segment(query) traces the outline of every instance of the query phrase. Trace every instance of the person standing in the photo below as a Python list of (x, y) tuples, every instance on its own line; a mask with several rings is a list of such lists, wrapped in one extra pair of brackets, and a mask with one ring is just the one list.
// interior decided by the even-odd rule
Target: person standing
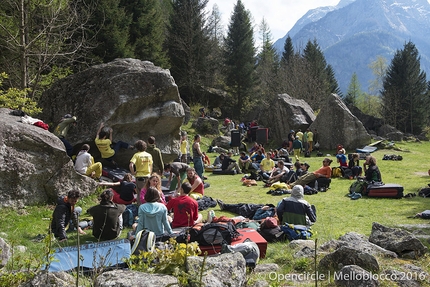
[(201, 136), (198, 134), (197, 133), (194, 137), (194, 142), (192, 146), (193, 158), (194, 168), (198, 176), (203, 180), (205, 178), (203, 177), (204, 167), (202, 157), (203, 154), (202, 153), (200, 146)]
[(296, 136), (294, 142), (293, 140), (293, 145), (294, 155), (296, 159), (296, 161), (298, 161), (300, 160), (301, 152), (303, 148), (301, 140), (300, 141), (299, 136)]
[(137, 202), (140, 206), (140, 195), (141, 189), (145, 186), (145, 182), (152, 173), (152, 167), (153, 163), (152, 156), (146, 152), (147, 145), (143, 140), (139, 140), (135, 143), (135, 147), (138, 151), (133, 156), (129, 164), (129, 169), (132, 175), (134, 175), (136, 179), (137, 193)]
[(62, 196), (58, 198), (57, 204), (52, 215), (51, 230), (55, 237), (61, 242), (67, 240), (66, 227), (69, 226), (69, 230), (77, 229), (80, 234), (87, 234), (79, 226), (78, 222), (78, 218), (83, 208), (75, 207), (80, 197), (80, 192), (77, 190), (70, 190), (66, 196)]
[(307, 152), (309, 150), (308, 139), (308, 130), (306, 130), (303, 134), (303, 140), (302, 142), (304, 151)]
[(91, 177), (91, 178), (100, 179), (100, 178), (102, 174), (102, 164), (99, 162), (94, 163), (94, 159), (88, 151), (90, 150), (90, 146), (88, 144), (84, 144), (78, 154), (76, 158), (75, 164), (74, 167), (77, 172), (84, 175)]
[(188, 227), (193, 225), (202, 221), (202, 214), (198, 214), (198, 204), (196, 200), (188, 196), (191, 191), (191, 186), (187, 181), (181, 185), (180, 192), (179, 196), (171, 199), (167, 204), (167, 210), (173, 210), (173, 220), (171, 224), (173, 228), (182, 227)]
[[(95, 139), (95, 143), (101, 154), (101, 157), (112, 163), (115, 167), (116, 166), (116, 162), (114, 161), (114, 157), (119, 150), (120, 148), (129, 149), (133, 149), (134, 147), (122, 141), (117, 141), (114, 146), (114, 148), (111, 147), (112, 143), (112, 137), (113, 129), (111, 128), (110, 127), (107, 133), (103, 128), (104, 128), (104, 123), (101, 123), (99, 128)], [(108, 136), (108, 132), (109, 134), (109, 139)]]
[[(307, 129), (307, 134), (308, 148), (309, 152), (312, 152), (313, 148), (314, 137), (314, 133), (309, 129)], [(316, 132), (316, 129), (315, 130)]]
[(148, 143), (146, 151), (147, 152), (152, 156), (153, 161), (153, 165), (152, 172), (155, 172), (161, 175), (164, 168), (164, 164), (162, 156), (160, 149), (156, 147), (155, 142), (155, 137), (151, 136), (148, 139), (147, 143)]
[(188, 147), (188, 143), (187, 134), (188, 133), (184, 132), (183, 133), (181, 136), (180, 146), (181, 158), (181, 162), (184, 163), (188, 163), (187, 161)]
[(55, 128), (53, 133), (62, 141), (65, 147), (67, 155), (72, 158), (73, 152), (73, 147), (70, 143), (66, 138), (69, 130), (72, 126), (76, 126), (77, 121), (77, 117), (76, 116), (72, 116), (69, 114), (64, 115)]
[(122, 214), (125, 210), (125, 205), (121, 204), (117, 204), (113, 202), (114, 192), (110, 189), (105, 189), (100, 196), (100, 204), (89, 208), (87, 212), (93, 217), (93, 228), (92, 235), (99, 240), (111, 240), (117, 238), (121, 233), (123, 226)]

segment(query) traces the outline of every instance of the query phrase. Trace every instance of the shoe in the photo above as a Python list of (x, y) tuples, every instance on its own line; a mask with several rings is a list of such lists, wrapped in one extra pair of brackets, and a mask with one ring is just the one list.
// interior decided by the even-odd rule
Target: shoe
[(356, 200), (362, 198), (362, 195), (358, 193), (355, 193), (355, 195), (351, 197), (351, 200)]
[(203, 176), (203, 180), (206, 180), (209, 179), (205, 176)]
[(213, 210), (209, 210), (208, 212), (207, 223), (211, 223), (213, 219), (215, 216), (215, 212)]
[(267, 184), (268, 182), (268, 180), (264, 179), (262, 181)]
[(354, 192), (352, 193), (350, 193), (345, 196), (347, 196), (351, 198), (352, 197), (357, 193)]
[(224, 203), (219, 199), (216, 200), (221, 210), (224, 210)]
[(404, 196), (406, 198), (411, 198), (416, 196), (416, 194), (414, 193), (409, 193)]

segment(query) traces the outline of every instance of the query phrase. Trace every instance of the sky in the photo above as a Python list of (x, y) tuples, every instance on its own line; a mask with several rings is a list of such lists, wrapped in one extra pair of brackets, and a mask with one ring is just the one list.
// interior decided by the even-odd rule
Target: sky
[[(311, 9), (326, 6), (336, 6), (341, 0), (242, 0), (243, 4), (253, 17), (254, 32), (258, 32), (258, 28), (263, 18), (264, 18), (271, 31), (273, 42), (285, 36), (287, 33), (304, 14)], [(237, 0), (209, 0), (207, 7), (208, 11), (212, 10), (214, 4), (216, 3), (221, 14), (224, 29), (227, 30), (229, 21), (235, 4), (237, 3)], [(260, 41), (261, 39), (256, 38), (255, 41)]]

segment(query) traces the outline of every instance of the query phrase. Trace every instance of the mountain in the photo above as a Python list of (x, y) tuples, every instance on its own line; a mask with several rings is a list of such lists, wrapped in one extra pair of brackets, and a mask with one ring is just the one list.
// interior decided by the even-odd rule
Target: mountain
[(285, 40), (288, 34), (292, 39), (295, 49), (303, 49), (308, 41), (316, 39), (324, 54), (328, 63), (332, 65), (342, 92), (346, 93), (349, 84), (353, 73), (357, 75), (363, 91), (368, 91), (369, 82), (375, 78), (368, 65), (379, 56), (385, 57), (387, 65), (390, 64), (396, 50), (402, 49), (406, 42), (411, 41), (416, 45), (421, 57), (421, 68), (430, 76), (430, 3), (426, 0), (343, 0), (336, 6), (319, 8), (311, 10), (298, 21), (285, 37), (276, 41), (274, 45), (278, 52), (282, 53)]

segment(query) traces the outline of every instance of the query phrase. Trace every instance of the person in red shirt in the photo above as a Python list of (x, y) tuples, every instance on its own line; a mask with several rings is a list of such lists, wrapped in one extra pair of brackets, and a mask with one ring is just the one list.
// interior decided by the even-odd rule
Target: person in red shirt
[(173, 210), (173, 220), (171, 224), (172, 228), (193, 226), (194, 224), (202, 221), (202, 214), (198, 214), (198, 203), (192, 198), (188, 196), (191, 190), (191, 186), (187, 181), (181, 185), (180, 192), (180, 196), (170, 199), (166, 207), (169, 211)]

